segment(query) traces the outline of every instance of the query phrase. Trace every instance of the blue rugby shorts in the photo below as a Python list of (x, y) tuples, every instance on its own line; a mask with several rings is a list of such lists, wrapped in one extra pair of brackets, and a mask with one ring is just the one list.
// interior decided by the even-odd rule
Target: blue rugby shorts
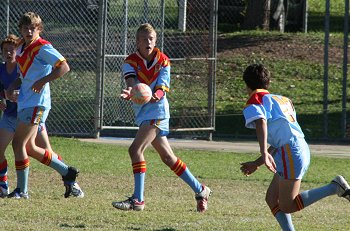
[(30, 108), (25, 108), (19, 111), (17, 115), (18, 116), (18, 120), (26, 124), (33, 124), (37, 125), (44, 124), (48, 116), (50, 110), (43, 107), (32, 107)]
[(146, 120), (142, 122), (140, 126), (144, 125), (142, 124), (152, 125), (156, 126), (160, 131), (158, 135), (159, 136), (167, 136), (169, 133), (169, 119), (155, 119), (151, 120)]
[(302, 179), (306, 172), (310, 164), (310, 151), (307, 143), (304, 138), (294, 138), (287, 144), (279, 148), (278, 149), (274, 157), (277, 169), (277, 174), (281, 177), (285, 179)]

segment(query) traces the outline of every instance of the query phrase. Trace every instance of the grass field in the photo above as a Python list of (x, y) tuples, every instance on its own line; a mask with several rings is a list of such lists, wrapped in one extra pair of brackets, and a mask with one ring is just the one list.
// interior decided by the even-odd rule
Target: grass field
[[(325, 1), (308, 0), (309, 9), (308, 14), (308, 33), (281, 33), (274, 31), (250, 30), (251, 31), (238, 30), (230, 31), (233, 33), (220, 33), (218, 43), (218, 69), (216, 77), (216, 136), (221, 137), (226, 136), (230, 138), (253, 137), (243, 125), (241, 112), (246, 99), (246, 94), (241, 74), (249, 63), (262, 63), (268, 67), (272, 74), (271, 92), (284, 95), (291, 98), (298, 114), (298, 120), (306, 136), (311, 139), (321, 139), (325, 138), (341, 140), (344, 136), (344, 131), (341, 123), (344, 110), (342, 98), (343, 82), (342, 57), (343, 59), (344, 1), (338, 0), (331, 1), (330, 13), (329, 66), (329, 71), (327, 104), (328, 128), (327, 135), (325, 135), (324, 108), (324, 56), (325, 36), (324, 31)], [(345, 107), (349, 108), (348, 99)], [(350, 111), (346, 109), (348, 118)]]
[[(155, 230), (159, 231), (196, 230), (280, 230), (264, 201), (265, 192), (272, 176), (265, 168), (261, 168), (256, 174), (249, 177), (242, 176), (239, 170), (239, 163), (256, 158), (257, 154), (248, 153), (244, 154), (217, 152), (195, 151), (176, 149), (176, 154), (187, 164), (194, 175), (211, 188), (214, 192), (210, 200), (209, 209), (206, 213), (200, 214), (195, 211), (196, 205), (193, 193), (190, 188), (162, 163), (154, 151), (150, 149), (146, 152), (147, 170), (145, 192), (146, 207), (144, 212), (122, 211), (114, 209), (111, 205), (111, 201), (124, 199), (124, 195), (130, 195), (133, 188), (133, 178), (127, 148), (114, 145), (85, 143), (74, 139), (53, 137), (51, 141), (55, 150), (62, 155), (66, 162), (79, 168), (81, 172), (79, 182), (86, 195), (84, 199), (70, 198), (63, 198), (64, 189), (59, 174), (32, 159), (31, 164), (29, 186), (30, 200), (1, 199), (1, 205), (2, 213), (0, 225), (0, 230)], [(350, 207), (347, 201), (336, 196), (332, 196), (293, 215), (294, 223), (297, 230), (347, 230), (350, 225), (349, 215)], [(313, 156), (311, 166), (301, 189), (308, 189), (326, 184), (339, 173), (350, 179), (348, 168), (350, 164), (350, 159), (343, 159), (320, 157)], [(15, 177), (12, 151), (10, 147), (7, 151), (8, 161), (10, 165), (9, 178), (11, 189), (15, 184)]]

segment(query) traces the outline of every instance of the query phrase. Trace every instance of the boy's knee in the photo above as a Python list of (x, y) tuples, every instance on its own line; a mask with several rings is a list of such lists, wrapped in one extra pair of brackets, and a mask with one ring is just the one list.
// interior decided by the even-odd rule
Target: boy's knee
[(135, 146), (130, 146), (128, 150), (129, 155), (131, 159), (138, 158), (142, 156), (143, 155), (141, 151), (137, 148), (133, 147)]
[(135, 152), (136, 154), (136, 148), (134, 146), (130, 146), (128, 150), (129, 155), (132, 156)]

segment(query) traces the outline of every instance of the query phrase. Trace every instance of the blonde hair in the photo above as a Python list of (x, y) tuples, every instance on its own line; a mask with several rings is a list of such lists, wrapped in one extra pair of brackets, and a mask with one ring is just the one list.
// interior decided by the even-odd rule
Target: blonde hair
[(43, 30), (43, 23), (41, 17), (37, 14), (33, 12), (28, 12), (24, 14), (23, 14), (19, 21), (18, 26), (20, 30), (22, 26), (34, 25), (35, 26), (41, 31)]
[(19, 37), (17, 37), (17, 36), (13, 34), (9, 34), (6, 38), (1, 41), (1, 46), (0, 44), (1, 50), (2, 51), (4, 44), (8, 44), (15, 45), (17, 47), (20, 41)]
[(153, 31), (156, 35), (156, 32), (152, 25), (148, 23), (144, 23), (146, 24), (141, 24), (136, 33), (136, 39), (138, 39), (141, 33), (153, 33)]

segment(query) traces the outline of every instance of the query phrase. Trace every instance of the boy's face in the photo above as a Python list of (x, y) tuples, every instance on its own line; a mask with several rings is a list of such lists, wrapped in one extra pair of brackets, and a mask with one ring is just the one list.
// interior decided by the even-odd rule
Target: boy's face
[(148, 33), (150, 32), (142, 32), (144, 33), (140, 33), (137, 39), (137, 48), (140, 54), (146, 59), (151, 59), (152, 57), (152, 53), (156, 43), (156, 33), (154, 32)]
[(26, 44), (30, 43), (31, 42), (38, 37), (41, 31), (40, 31), (38, 27), (32, 24), (30, 25), (25, 25), (21, 26), (20, 31), (20, 32), (24, 39)]
[(9, 43), (5, 43), (3, 44), (2, 55), (5, 62), (15, 62), (16, 52), (16, 46), (13, 44)]

